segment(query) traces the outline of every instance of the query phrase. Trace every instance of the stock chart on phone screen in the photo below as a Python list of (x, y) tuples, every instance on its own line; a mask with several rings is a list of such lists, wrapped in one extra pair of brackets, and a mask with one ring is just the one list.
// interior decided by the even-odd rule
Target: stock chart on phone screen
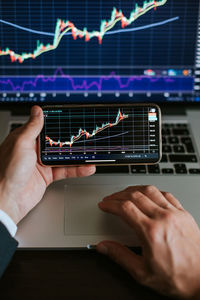
[(88, 106), (90, 107), (80, 106), (74, 107), (70, 106), (66, 108), (62, 107), (59, 109), (45, 108), (44, 113), (44, 128), (42, 134), (42, 144), (41, 153), (43, 161), (49, 162), (61, 162), (65, 161), (76, 162), (98, 162), (105, 163), (116, 162), (121, 163), (128, 162), (147, 161), (151, 162), (159, 159), (159, 113), (157, 107), (153, 106), (128, 106), (122, 107), (116, 106)]
[(87, 0), (0, 0), (0, 101), (61, 101), (65, 102), (76, 101), (82, 96), (84, 104), (90, 101), (100, 102), (106, 99), (105, 95), (109, 96), (116, 101), (122, 95), (127, 95), (127, 99), (132, 101), (140, 99), (152, 101), (151, 94), (156, 99), (198, 101), (198, 85), (200, 62), (200, 53), (198, 47), (199, 0), (95, 0), (91, 1)]

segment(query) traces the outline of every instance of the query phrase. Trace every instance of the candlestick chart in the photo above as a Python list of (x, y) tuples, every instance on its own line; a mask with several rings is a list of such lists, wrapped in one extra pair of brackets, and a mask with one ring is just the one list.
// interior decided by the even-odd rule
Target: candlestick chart
[(72, 147), (72, 145), (82, 137), (85, 136), (87, 140), (95, 136), (99, 133), (103, 131), (108, 128), (110, 128), (114, 126), (116, 126), (123, 120), (128, 118), (128, 115), (122, 114), (120, 110), (119, 108), (119, 110), (116, 119), (114, 123), (109, 122), (104, 124), (104, 123), (99, 127), (100, 126), (96, 126), (96, 129), (93, 130), (92, 133), (90, 133), (85, 129), (80, 128), (78, 134), (76, 135), (71, 136), (70, 141), (61, 142), (59, 139), (59, 141), (55, 141), (50, 138), (51, 137), (46, 136), (45, 138), (51, 147), (55, 145), (55, 146), (59, 146), (60, 148), (66, 145), (67, 146)]
[(157, 7), (162, 6), (166, 4), (167, 0), (161, 0), (159, 1), (152, 0), (148, 1), (144, 1), (142, 8), (136, 5), (135, 9), (131, 12), (129, 18), (125, 17), (122, 11), (118, 11), (115, 7), (111, 14), (111, 19), (108, 21), (101, 21), (100, 31), (95, 31), (89, 32), (86, 27), (82, 30), (78, 29), (71, 21), (65, 21), (61, 19), (58, 19), (56, 26), (54, 37), (53, 44), (48, 43), (47, 45), (42, 44), (44, 43), (37, 42), (37, 48), (31, 53), (26, 53), (18, 54), (13, 50), (8, 49), (7, 47), (4, 51), (0, 49), (0, 56), (10, 55), (11, 62), (19, 61), (19, 63), (23, 63), (23, 61), (30, 58), (35, 59), (40, 55), (46, 52), (54, 50), (58, 47), (62, 39), (67, 32), (71, 31), (71, 35), (75, 41), (77, 37), (84, 38), (86, 42), (90, 41), (92, 38), (96, 37), (101, 45), (102, 41), (105, 34), (111, 30), (118, 22), (121, 22), (121, 27), (124, 28), (132, 24), (136, 20), (140, 17), (145, 14), (152, 9), (157, 9)]
[(6, 1), (0, 0), (0, 101), (27, 101), (68, 102), (68, 98), (73, 94), (83, 95), (86, 103), (88, 94), (98, 95), (97, 102), (106, 94), (117, 94), (170, 93), (192, 93), (194, 86), (194, 78), (189, 69), (194, 60), (195, 45), (193, 41), (197, 35), (198, 0), (191, 0), (192, 6), (191, 14), (185, 15), (186, 0), (180, 2), (176, 0), (106, 0), (93, 1), (83, 0), (30, 0)]

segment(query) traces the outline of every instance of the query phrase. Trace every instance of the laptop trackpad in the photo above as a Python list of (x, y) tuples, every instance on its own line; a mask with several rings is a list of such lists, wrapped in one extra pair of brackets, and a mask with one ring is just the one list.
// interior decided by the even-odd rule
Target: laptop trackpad
[(65, 235), (116, 235), (129, 235), (133, 234), (133, 230), (118, 217), (107, 213), (103, 212), (99, 209), (97, 204), (106, 196), (113, 193), (121, 190), (125, 188), (125, 186), (105, 185), (98, 184), (100, 185), (67, 185), (65, 188)]

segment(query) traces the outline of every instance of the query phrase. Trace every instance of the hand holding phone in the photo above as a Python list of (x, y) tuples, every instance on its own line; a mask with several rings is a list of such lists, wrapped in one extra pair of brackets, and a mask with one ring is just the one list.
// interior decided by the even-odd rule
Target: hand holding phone
[(158, 163), (161, 157), (160, 109), (157, 105), (151, 104), (133, 104), (127, 105), (119, 104), (117, 105), (75, 105), (49, 106), (43, 107), (44, 119), (44, 126), (40, 136), (40, 161), (42, 165), (48, 165), (52, 166), (94, 164), (98, 165), (149, 164)]

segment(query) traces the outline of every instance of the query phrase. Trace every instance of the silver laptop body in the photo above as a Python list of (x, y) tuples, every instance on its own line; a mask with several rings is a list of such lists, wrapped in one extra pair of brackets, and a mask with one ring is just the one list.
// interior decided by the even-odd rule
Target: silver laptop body
[[(143, 14), (133, 2), (134, 15), (129, 13), (131, 4), (123, 8), (127, 1), (121, 2), (123, 18), (119, 18), (120, 10), (118, 0), (114, 11), (113, 1), (95, 1), (97, 9), (100, 2), (103, 16), (109, 11), (110, 23), (101, 25), (110, 27), (106, 37), (94, 37), (86, 31), (73, 31), (74, 42), (69, 30), (66, 36), (57, 34), (55, 38), (56, 48), (49, 44), (41, 45), (36, 39), (49, 41), (53, 38), (47, 27), (40, 28), (38, 12), (41, 8), (35, 8), (35, 0), (27, 1), (30, 5), (30, 14), (27, 13), (28, 9), (24, 3), (20, 6), (19, 24), (15, 24), (12, 14), (15, 8), (8, 5), (9, 1), (0, 0), (2, 13), (0, 37), (0, 141), (1, 143), (10, 131), (27, 120), (28, 114), (19, 113), (26, 108), (28, 102), (48, 103), (49, 98), (54, 103), (73, 102), (80, 98), (84, 103), (94, 98), (96, 102), (137, 102), (163, 102), (162, 107), (167, 113), (163, 115), (163, 161), (157, 166), (128, 167), (112, 170), (98, 168), (97, 174), (88, 178), (74, 179), (67, 179), (50, 185), (41, 201), (18, 225), (17, 238), (20, 248), (84, 248), (106, 239), (116, 240), (128, 245), (135, 246), (139, 245), (134, 229), (130, 229), (124, 222), (115, 216), (109, 215), (100, 211), (97, 204), (103, 197), (132, 185), (156, 185), (160, 190), (172, 192), (193, 216), (200, 226), (200, 109), (200, 98), (200, 27), (199, 0), (182, 1), (178, 0), (143, 1)], [(82, 10), (87, 9), (88, 19), (92, 23), (88, 26), (98, 28), (99, 21), (90, 11), (90, 0), (88, 6), (80, 10), (79, 19), (85, 22), (85, 14)], [(95, 53), (98, 46), (98, 63), (102, 62), (96, 73), (93, 59), (88, 68), (88, 76), (86, 76), (86, 62), (82, 61), (85, 69), (81, 69), (79, 60), (87, 58), (88, 63)], [(21, 47), (32, 49), (37, 44), (41, 57), (34, 57), (34, 54), (17, 56), (14, 51), (21, 53)], [(77, 45), (81, 36), (82, 44), (70, 50), (71, 61), (62, 52), (62, 47), (66, 46), (65, 39), (71, 39), (70, 47)], [(62, 4), (69, 4), (71, 13), (77, 13), (78, 8), (72, 0), (55, 2), (63, 16)], [(63, 85), (63, 78), (72, 82), (75, 93), (68, 89), (64, 90), (58, 89), (55, 80)], [(62, 32), (70, 24), (57, 20), (57, 28)], [(50, 5), (52, 0), (46, 0), (41, 4), (45, 6), (44, 24)], [(90, 85), (92, 80), (101, 82), (101, 88), (84, 88)], [(109, 85), (110, 79), (113, 87), (106, 94), (102, 79)], [(159, 62), (154, 67), (150, 65), (156, 54)], [(142, 90), (139, 82), (150, 82)], [(109, 63), (117, 59), (117, 68)], [(146, 59), (146, 65), (134, 66)], [(119, 21), (119, 30), (113, 26)], [(194, 63), (188, 63), (191, 54)], [(29, 20), (29, 16), (38, 22)], [(75, 22), (77, 29), (81, 25)], [(173, 60), (176, 54), (177, 64)], [(166, 60), (167, 66), (161, 63)], [(61, 69), (60, 64), (67, 66)], [(87, 40), (86, 48), (82, 48)], [(55, 20), (60, 17), (55, 14)], [(30, 29), (30, 23), (35, 27)], [(127, 19), (130, 15), (129, 26)], [(138, 14), (135, 21), (134, 14)], [(16, 50), (16, 43), (20, 46)], [(77, 66), (74, 55), (78, 61)], [(76, 32), (80, 33), (75, 38)], [(42, 88), (37, 87), (42, 83)], [(178, 112), (184, 109), (184, 113)], [(46, 67), (47, 61), (50, 66)]]

